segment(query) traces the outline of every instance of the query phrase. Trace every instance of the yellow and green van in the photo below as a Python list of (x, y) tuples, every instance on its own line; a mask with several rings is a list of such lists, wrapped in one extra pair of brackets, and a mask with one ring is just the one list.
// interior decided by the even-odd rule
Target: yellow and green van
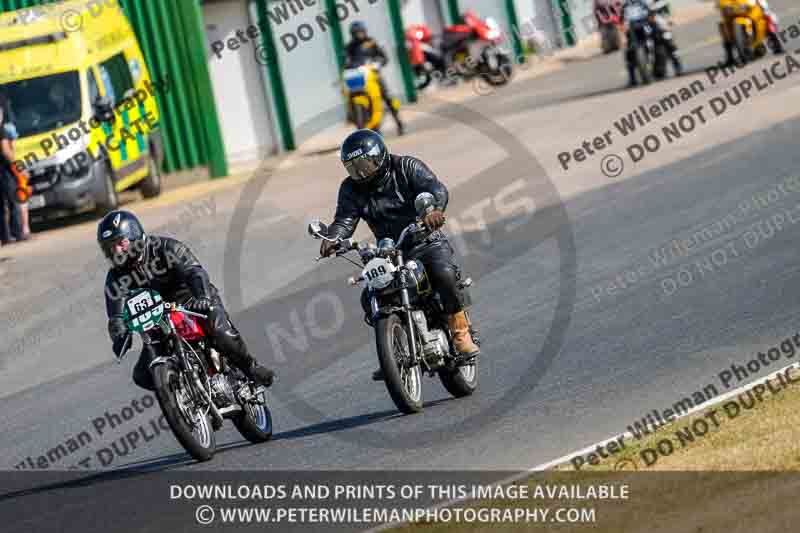
[(28, 207), (36, 213), (45, 214), (52, 210), (73, 212), (94, 208), (102, 212), (117, 207), (117, 193), (137, 187), (146, 198), (160, 194), (162, 150), (156, 94), (169, 89), (169, 82), (151, 80), (135, 35), (127, 18), (115, 0), (100, 2), (78, 0), (9, 12), (0, 15), (0, 92), (6, 96), (5, 120), (14, 124), (19, 135), (15, 147), (17, 169), (28, 171), (33, 194)]

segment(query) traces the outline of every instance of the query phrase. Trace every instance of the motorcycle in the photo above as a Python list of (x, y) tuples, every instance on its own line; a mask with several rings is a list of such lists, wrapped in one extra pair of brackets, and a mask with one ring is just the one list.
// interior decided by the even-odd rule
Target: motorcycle
[(621, 45), (621, 35), (622, 19), (621, 15), (622, 7), (622, 0), (595, 0), (594, 12), (600, 34), (602, 51), (606, 54), (619, 50)]
[(664, 45), (656, 39), (655, 14), (639, 4), (630, 4), (625, 6), (624, 19), (627, 23), (627, 29), (628, 47), (630, 56), (628, 60), (632, 61), (635, 69), (644, 84), (650, 83), (653, 78), (659, 80), (666, 77), (668, 53)]
[(273, 428), (271, 412), (266, 403), (265, 388), (248, 380), (240, 370), (228, 364), (223, 356), (210, 346), (201, 327), (195, 318), (206, 319), (207, 315), (193, 312), (175, 303), (164, 302), (158, 292), (150, 289), (138, 289), (126, 299), (123, 316), (129, 330), (117, 360), (121, 361), (132, 345), (133, 333), (138, 333), (144, 343), (150, 346), (156, 355), (149, 365), (155, 386), (157, 398), (165, 418), (177, 440), (194, 459), (204, 462), (212, 458), (216, 450), (215, 432), (222, 428), (224, 419), (230, 419), (243, 437), (254, 444), (271, 440)]
[(379, 83), (379, 72), (377, 67), (368, 63), (360, 65), (350, 65), (343, 71), (343, 93), (347, 102), (347, 114), (348, 122), (354, 124), (357, 129), (371, 129), (379, 132), (384, 114), (384, 106)]
[[(732, 51), (736, 54), (738, 62), (742, 65), (766, 55), (768, 39), (777, 34), (777, 26), (774, 19), (766, 14), (762, 6), (755, 0), (719, 0), (718, 6), (722, 17), (719, 23), (719, 31), (725, 45), (732, 47)], [(782, 51), (782, 44), (779, 39), (772, 38), (773, 48), (777, 54)]]
[[(418, 219), (403, 230), (396, 243), (391, 239), (383, 239), (377, 244), (362, 244), (352, 239), (332, 239), (327, 237), (328, 227), (316, 219), (308, 225), (308, 232), (312, 237), (336, 243), (336, 257), (342, 257), (352, 251), (358, 251), (363, 267), (360, 276), (349, 278), (348, 283), (355, 288), (365, 284), (370, 307), (366, 322), (375, 329), (377, 355), (389, 395), (399, 410), (408, 415), (422, 410), (422, 375), (438, 376), (446, 390), (456, 398), (472, 395), (478, 386), (477, 361), (475, 357), (463, 357), (455, 350), (440, 299), (433, 291), (422, 264), (415, 260), (404, 261), (402, 247), (408, 238), (422, 238), (430, 232), (420, 220), (434, 206), (434, 196), (423, 192), (414, 199)], [(468, 278), (461, 282), (462, 289), (471, 286), (472, 280)], [(474, 329), (470, 326), (475, 344), (481, 343)]]
[(436, 75), (443, 79), (445, 72), (445, 63), (440, 51), (433, 46), (433, 37), (429, 28), (422, 23), (408, 28), (405, 34), (406, 46), (409, 56), (409, 61), (415, 76), (415, 85), (417, 90), (425, 90)]

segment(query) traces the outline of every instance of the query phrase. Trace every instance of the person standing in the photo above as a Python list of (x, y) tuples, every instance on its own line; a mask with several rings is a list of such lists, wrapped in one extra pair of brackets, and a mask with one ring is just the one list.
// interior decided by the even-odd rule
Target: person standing
[(12, 141), (5, 121), (6, 99), (4, 95), (0, 94), (0, 244), (7, 245), (13, 243), (12, 239), (19, 241), (26, 240), (22, 230), (21, 215), (16, 195), (17, 181), (11, 170), (11, 166), (15, 160)]

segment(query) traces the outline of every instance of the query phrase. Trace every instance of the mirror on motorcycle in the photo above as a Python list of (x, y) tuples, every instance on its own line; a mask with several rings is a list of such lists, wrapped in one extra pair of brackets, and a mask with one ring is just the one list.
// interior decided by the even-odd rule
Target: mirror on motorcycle
[(423, 192), (416, 197), (414, 205), (418, 216), (422, 217), (435, 208), (435, 198), (432, 193), (427, 192)]
[(308, 227), (308, 231), (309, 235), (316, 238), (320, 238), (320, 235), (327, 235), (328, 229), (326, 225), (319, 220), (315, 219), (309, 223)]

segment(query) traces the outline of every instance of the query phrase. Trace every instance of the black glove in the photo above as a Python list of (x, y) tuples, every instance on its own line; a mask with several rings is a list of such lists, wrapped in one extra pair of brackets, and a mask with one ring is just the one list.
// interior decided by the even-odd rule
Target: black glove
[(130, 348), (132, 345), (132, 340), (133, 336), (128, 330), (122, 335), (115, 338), (113, 342), (113, 351), (115, 355), (118, 359), (122, 357)]
[(437, 230), (443, 226), (445, 222), (445, 216), (443, 212), (439, 209), (435, 209), (427, 214), (423, 219), (424, 224), (431, 230), (433, 231)]
[(209, 297), (203, 296), (201, 297), (192, 297), (185, 303), (183, 307), (190, 311), (203, 314), (208, 314), (212, 307), (213, 307), (213, 303)]

